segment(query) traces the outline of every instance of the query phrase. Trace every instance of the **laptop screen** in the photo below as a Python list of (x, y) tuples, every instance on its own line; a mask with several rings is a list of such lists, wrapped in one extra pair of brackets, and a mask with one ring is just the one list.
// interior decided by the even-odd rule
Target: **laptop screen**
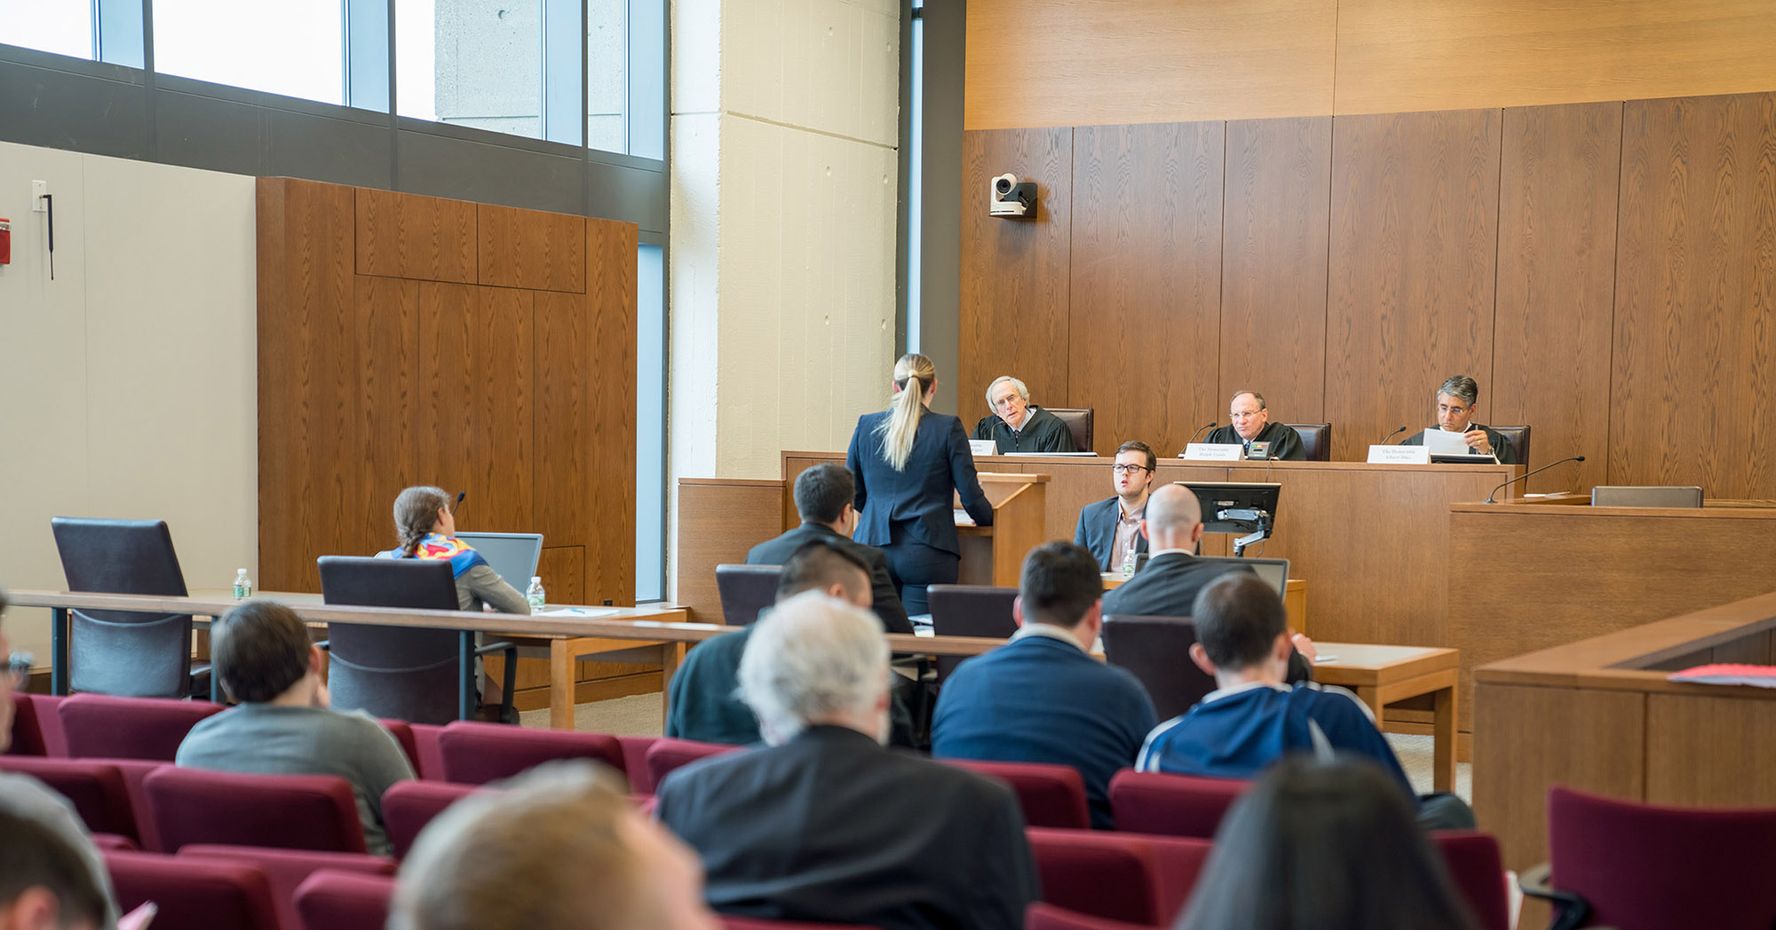
[(480, 553), (486, 560), (491, 568), (520, 593), (527, 589), (531, 578), (535, 576), (543, 541), (542, 534), (523, 533), (458, 532), (456, 537)]
[(1244, 565), (1250, 568), (1263, 580), (1272, 586), (1280, 598), (1285, 595), (1289, 566), (1288, 559), (1266, 558), (1250, 558), (1216, 557), (1201, 557), (1206, 561), (1223, 561), (1234, 564)]

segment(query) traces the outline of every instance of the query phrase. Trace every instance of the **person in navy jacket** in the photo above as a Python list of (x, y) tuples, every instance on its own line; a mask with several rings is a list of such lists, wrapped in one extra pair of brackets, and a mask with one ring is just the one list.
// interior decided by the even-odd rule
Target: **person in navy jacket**
[(965, 431), (958, 417), (930, 412), (928, 406), (936, 392), (936, 371), (928, 357), (910, 353), (898, 359), (893, 372), (893, 395), (889, 410), (861, 416), (849, 445), (846, 464), (856, 480), (855, 507), (860, 517), (853, 540), (883, 550), (908, 615), (928, 614), (927, 585), (955, 583), (959, 577), (960, 551), (953, 502), (958, 494), (965, 510), (977, 526), (992, 525), (993, 510), (979, 483)]

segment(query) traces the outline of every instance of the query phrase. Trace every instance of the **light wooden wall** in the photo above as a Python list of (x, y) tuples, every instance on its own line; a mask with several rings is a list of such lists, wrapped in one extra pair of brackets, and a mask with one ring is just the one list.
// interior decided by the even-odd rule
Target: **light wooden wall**
[(1776, 359), (1776, 175), (1761, 169), (1776, 141), (1776, 93), (1507, 108), (1266, 120), (968, 131), (963, 190), (982, 192), (990, 177), (1009, 170), (1039, 183), (1042, 217), (1034, 223), (989, 218), (982, 202), (963, 204), (960, 397), (965, 415), (986, 415), (979, 393), (999, 373), (1024, 377), (1040, 405), (1096, 407), (1096, 452), (1138, 437), (1173, 455), (1201, 423), (1225, 419), (1227, 395), (1241, 387), (1265, 391), (1276, 420), (1335, 423), (1334, 459), (1360, 459), (1367, 445), (1402, 423), (1416, 430), (1431, 421), (1431, 390), (1447, 375), (1464, 371), (1480, 380), (1483, 422), (1532, 424), (1535, 463), (1583, 453), (1589, 460), (1530, 481), (1534, 491), (1612, 483), (1701, 483), (1711, 497), (1776, 498), (1776, 433), (1756, 426), (1761, 389)]
[(1198, 0), (970, 0), (967, 11), (964, 126), (968, 129), (1125, 124), (1521, 106), (1763, 91), (1776, 86), (1776, 6), (1764, 0), (1574, 0), (1557, 4), (1508, 0), (1247, 0), (1212, 4)]

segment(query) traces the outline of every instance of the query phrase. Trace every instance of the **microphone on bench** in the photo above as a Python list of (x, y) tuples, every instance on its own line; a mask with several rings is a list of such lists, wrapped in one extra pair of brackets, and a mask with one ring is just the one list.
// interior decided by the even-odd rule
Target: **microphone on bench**
[(1484, 503), (1489, 504), (1497, 503), (1493, 496), (1499, 491), (1516, 482), (1521, 481), (1561, 464), (1569, 462), (1583, 462), (1587, 459), (1583, 454), (1566, 458), (1525, 473), (1500, 484), (1492, 490)]

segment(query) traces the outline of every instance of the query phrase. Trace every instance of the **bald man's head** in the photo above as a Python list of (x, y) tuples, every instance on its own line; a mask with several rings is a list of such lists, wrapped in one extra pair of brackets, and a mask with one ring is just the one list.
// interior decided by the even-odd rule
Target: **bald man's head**
[(1144, 526), (1152, 549), (1193, 549), (1200, 538), (1202, 530), (1202, 514), (1200, 505), (1194, 492), (1180, 485), (1167, 484), (1154, 491), (1149, 500), (1145, 513)]

